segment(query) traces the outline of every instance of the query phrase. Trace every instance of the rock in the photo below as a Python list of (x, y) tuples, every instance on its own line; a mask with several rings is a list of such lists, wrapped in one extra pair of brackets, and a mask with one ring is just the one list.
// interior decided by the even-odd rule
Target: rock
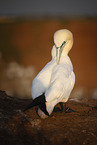
[(91, 89), (90, 96), (92, 99), (97, 99), (97, 88), (96, 88), (92, 90)]
[(4, 69), (3, 76), (1, 76), (1, 78), (0, 87), (7, 92), (8, 95), (13, 96), (18, 96), (20, 98), (25, 98), (30, 97), (31, 99), (31, 91), (32, 81), (36, 74), (36, 71), (34, 67), (32, 66), (25, 67), (21, 65), (16, 62), (11, 62), (11, 64), (10, 62), (5, 70)]
[(78, 102), (82, 102), (86, 101), (86, 93), (87, 93), (86, 89), (82, 87), (83, 88), (77, 88), (71, 93), (70, 100)]
[[(23, 112), (24, 108), (30, 103), (32, 102), (32, 99), (21, 99), (13, 97), (8, 96), (4, 91), (0, 91), (0, 144), (4, 145), (8, 144), (9, 145), (31, 145), (54, 145), (58, 144), (64, 145), (62, 144), (70, 145), (74, 144), (75, 145), (80, 145), (84, 144), (87, 145), (91, 143), (94, 145), (96, 145), (97, 141), (97, 124), (96, 126), (97, 120), (97, 109), (94, 108), (97, 106), (91, 107), (89, 106), (80, 102), (76, 102), (72, 101), (67, 102), (67, 106), (68, 106), (74, 110), (78, 109), (79, 113), (73, 112), (74, 113), (69, 113), (61, 112), (53, 113), (46, 119), (41, 119), (37, 114), (34, 107), (31, 109), (25, 112)], [(93, 99), (93, 101), (97, 103), (97, 101)]]

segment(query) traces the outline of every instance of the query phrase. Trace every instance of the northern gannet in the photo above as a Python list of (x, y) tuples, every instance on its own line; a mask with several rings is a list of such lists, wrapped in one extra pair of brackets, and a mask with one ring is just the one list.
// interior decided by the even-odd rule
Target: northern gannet
[(32, 87), (31, 92), (33, 100), (33, 101), (26, 109), (26, 110), (29, 109), (34, 106), (38, 106), (38, 115), (42, 118), (47, 118), (52, 112), (56, 104), (60, 103), (58, 102), (62, 102), (64, 103), (68, 101), (70, 94), (74, 86), (75, 82), (75, 75), (73, 71), (73, 67), (70, 59), (68, 55), (69, 52), (72, 47), (73, 43), (73, 36), (71, 32), (69, 30), (65, 29), (63, 29), (56, 31), (54, 34), (54, 46), (53, 46), (51, 54), (52, 54), (52, 59), (38, 74), (34, 79), (32, 83)]

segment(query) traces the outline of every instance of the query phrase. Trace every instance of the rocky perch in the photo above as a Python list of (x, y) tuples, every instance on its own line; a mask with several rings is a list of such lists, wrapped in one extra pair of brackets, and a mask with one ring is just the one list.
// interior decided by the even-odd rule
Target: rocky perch
[(52, 114), (49, 118), (42, 120), (36, 113), (35, 108), (33, 108), (23, 113), (23, 109), (33, 100), (29, 99), (21, 99), (15, 98), (8, 96), (5, 92), (1, 91), (0, 92), (0, 144), (3, 145), (7, 145), (5, 144), (12, 145), (64, 145), (96, 145), (97, 143), (97, 100), (96, 100), (89, 98), (84, 102), (82, 102), (68, 101), (67, 106), (79, 112), (68, 113), (62, 112), (52, 113)]

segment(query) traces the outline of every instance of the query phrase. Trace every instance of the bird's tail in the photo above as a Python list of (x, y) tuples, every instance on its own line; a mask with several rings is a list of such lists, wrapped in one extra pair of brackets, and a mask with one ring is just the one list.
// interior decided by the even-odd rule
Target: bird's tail
[(43, 94), (33, 100), (33, 102), (27, 106), (24, 110), (25, 111), (26, 111), (31, 108), (38, 105), (41, 110), (47, 115), (49, 116), (49, 114), (46, 109), (46, 103), (45, 105), (46, 100), (45, 99), (45, 95)]

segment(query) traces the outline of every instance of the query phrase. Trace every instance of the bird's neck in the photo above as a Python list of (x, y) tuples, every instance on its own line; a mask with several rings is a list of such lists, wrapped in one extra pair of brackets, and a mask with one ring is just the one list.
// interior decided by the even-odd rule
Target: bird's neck
[[(60, 64), (62, 64), (68, 62), (70, 59), (68, 55), (62, 55), (60, 59), (59, 65)], [(57, 60), (56, 59), (56, 61), (57, 61)]]
[[(66, 48), (64, 52), (64, 49), (61, 55), (60, 62), (60, 63), (65, 61), (66, 59), (67, 57), (68, 59), (68, 48), (66, 52)], [(51, 54), (52, 54), (52, 60), (56, 61), (57, 63), (56, 52), (56, 48), (57, 47), (53, 46)]]

